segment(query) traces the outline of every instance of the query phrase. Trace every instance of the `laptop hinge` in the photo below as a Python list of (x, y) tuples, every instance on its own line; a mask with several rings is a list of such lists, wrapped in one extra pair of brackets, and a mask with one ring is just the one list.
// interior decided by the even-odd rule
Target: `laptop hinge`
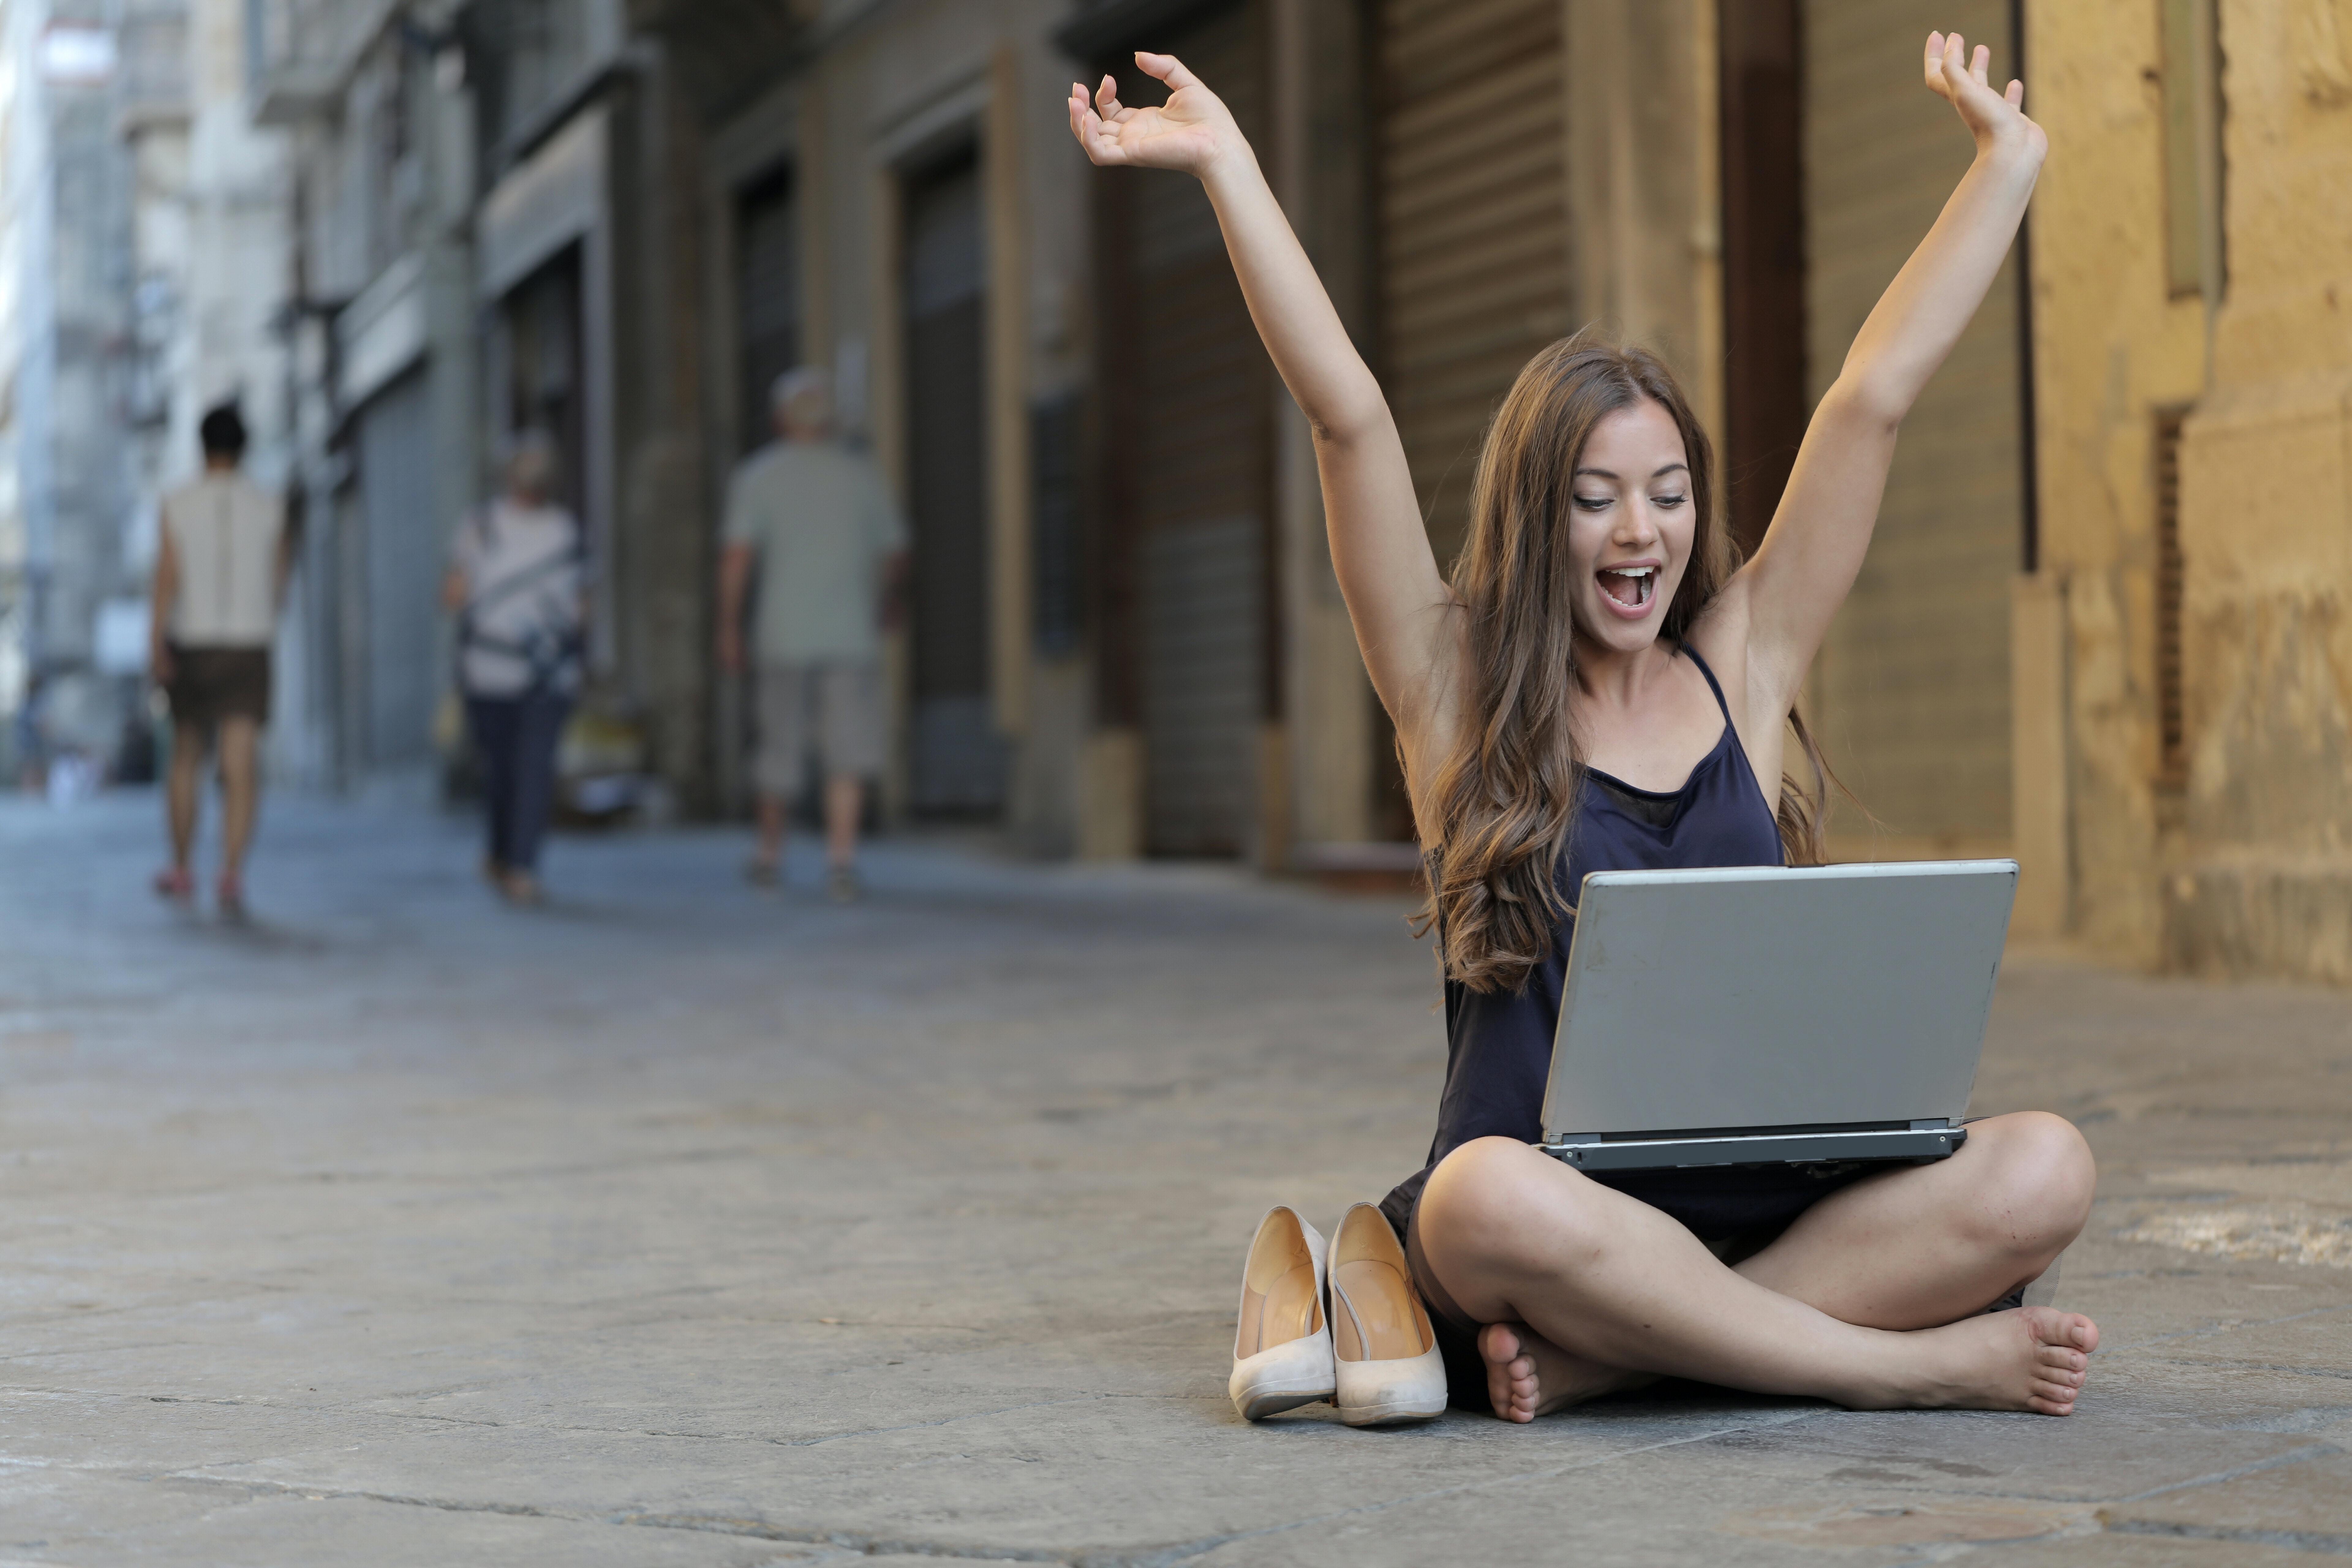
[(1957, 1151), (1968, 1136), (1966, 1129), (1931, 1121), (1917, 1128), (1901, 1126), (1853, 1131), (1798, 1130), (1649, 1139), (1602, 1139), (1587, 1134), (1540, 1144), (1544, 1152), (1575, 1167), (1590, 1171), (1704, 1167), (1739, 1164), (1837, 1163), (1850, 1161), (1940, 1159)]

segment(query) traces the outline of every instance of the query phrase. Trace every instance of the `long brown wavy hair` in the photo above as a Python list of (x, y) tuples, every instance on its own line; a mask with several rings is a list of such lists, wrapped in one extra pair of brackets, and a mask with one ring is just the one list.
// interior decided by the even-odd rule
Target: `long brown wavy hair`
[[(1588, 330), (1548, 346), (1525, 366), (1488, 427), (1474, 480), (1469, 536), (1451, 574), (1465, 621), (1466, 679), (1459, 742), (1422, 794), (1433, 818), (1423, 823), (1431, 889), (1419, 923), (1435, 930), (1445, 974), (1479, 992), (1518, 991), (1550, 950), (1570, 898), (1557, 878), (1582, 780), (1570, 704), (1576, 684), (1571, 596), (1578, 587), (1567, 543), (1573, 470), (1592, 431), (1606, 416), (1647, 398), (1671, 415), (1685, 443), (1696, 531), (1686, 571), (1662, 619), (1661, 634), (1678, 643), (1740, 563), (1738, 548), (1716, 510), (1712, 445), (1671, 371), (1646, 350), (1613, 345)], [(1829, 771), (1801, 715), (1789, 715), (1809, 779), (1782, 777), (1776, 821), (1790, 864), (1821, 863)]]

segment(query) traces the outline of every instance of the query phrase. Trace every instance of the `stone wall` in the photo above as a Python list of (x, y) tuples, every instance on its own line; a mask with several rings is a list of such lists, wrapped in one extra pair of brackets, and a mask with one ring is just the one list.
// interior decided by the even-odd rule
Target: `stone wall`
[(2209, 384), (2182, 426), (2180, 479), (2186, 769), (2182, 829), (2163, 911), (2168, 958), (2179, 967), (2352, 979), (2352, 4), (2345, 0), (2229, 0), (2222, 12), (2229, 282), (2212, 322)]
[[(2344, 0), (2218, 0), (2220, 194), (2212, 219), (2221, 259), (2190, 292), (2168, 268), (2168, 206), (2185, 198), (2178, 175), (2168, 184), (2164, 8), (2133, 0), (2029, 8), (2030, 108), (2050, 131), (2053, 153), (2035, 205), (2032, 234), (2042, 538), (2040, 571), (2018, 585), (2016, 647), (2043, 651), (2015, 669), (2020, 845), (2030, 889), (2021, 921), (2123, 962), (2201, 971), (2352, 979), (2352, 629), (2345, 625), (2352, 561), (2347, 447), (2352, 428), (2352, 5)], [(2168, 599), (2160, 517), (2177, 495), (2179, 595)], [(2179, 676), (2166, 675), (2166, 647), (2177, 638)]]

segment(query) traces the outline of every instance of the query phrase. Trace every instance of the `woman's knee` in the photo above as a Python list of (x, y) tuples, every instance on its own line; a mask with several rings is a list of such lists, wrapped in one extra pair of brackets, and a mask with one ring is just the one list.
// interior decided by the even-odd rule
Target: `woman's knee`
[(1585, 1206), (1575, 1201), (1590, 1181), (1528, 1144), (1500, 1136), (1475, 1140), (1454, 1150), (1433, 1171), (1417, 1206), (1415, 1225), (1425, 1253), (1460, 1264), (1507, 1266), (1517, 1255), (1539, 1250), (1549, 1257), (1575, 1243), (1579, 1232), (1593, 1228), (1582, 1223)]
[(2062, 1117), (2038, 1111), (2002, 1116), (1970, 1129), (1971, 1141), (1984, 1136), (1989, 1157), (1979, 1191), (1988, 1241), (2019, 1252), (2054, 1254), (2074, 1239), (2086, 1221), (2095, 1186), (2095, 1163), (2079, 1130)]

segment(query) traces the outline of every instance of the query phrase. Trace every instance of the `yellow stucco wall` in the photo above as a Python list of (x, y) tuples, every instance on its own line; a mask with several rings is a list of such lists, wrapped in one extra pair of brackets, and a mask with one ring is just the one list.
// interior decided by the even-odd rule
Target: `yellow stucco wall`
[(2200, 970), (2283, 973), (2352, 982), (2352, 0), (2226, 0), (2221, 12), (2229, 287), (2212, 322), (2210, 382), (2184, 426), (2180, 461), (2188, 756), (2184, 823), (2166, 891), (2167, 959)]
[[(2020, 854), (2042, 895), (2021, 914), (2113, 958), (2155, 966), (2352, 979), (2352, 513), (2347, 494), (2352, 371), (2352, 0), (2221, 0), (2227, 278), (2216, 309), (2167, 287), (2159, 5), (2153, 0), (2074, 0), (2027, 6), (2031, 109), (2050, 131), (2053, 151), (2032, 220), (2042, 554), (2038, 575), (2018, 584), (2018, 647), (2039, 650), (2015, 668)], [(2162, 784), (2157, 707), (2156, 427), (2165, 412), (2181, 412), (2179, 539), (2185, 564), (2182, 625), (2187, 777), (2178, 789)]]

